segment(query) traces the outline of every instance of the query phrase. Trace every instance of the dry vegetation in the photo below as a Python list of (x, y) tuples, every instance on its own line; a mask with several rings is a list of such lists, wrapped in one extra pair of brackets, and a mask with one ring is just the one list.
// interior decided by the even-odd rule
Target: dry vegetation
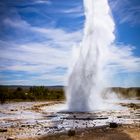
[(53, 100), (64, 100), (65, 97), (64, 94), (63, 88), (57, 87), (51, 88), (53, 87), (37, 86), (31, 86), (33, 87), (25, 86), (0, 86), (0, 101), (1, 103), (5, 103), (7, 101), (33, 101), (44, 100), (46, 101), (51, 100), (55, 101)]
[(114, 87), (116, 88), (112, 88), (111, 90), (118, 94), (118, 95), (123, 97), (126, 98), (133, 98), (137, 97), (140, 98), (140, 88), (139, 87), (131, 88), (126, 88)]
[[(46, 100), (44, 101), (51, 100), (64, 100), (65, 98), (64, 91), (64, 87), (60, 86), (54, 86), (50, 87), (42, 86), (31, 86), (33, 87), (27, 86), (0, 86), (0, 103), (3, 103), (7, 101), (29, 101)], [(112, 91), (118, 95), (119, 97), (128, 98), (133, 98), (137, 97), (140, 98), (140, 88), (125, 88), (115, 87), (113, 88), (109, 88), (106, 90), (111, 91)]]

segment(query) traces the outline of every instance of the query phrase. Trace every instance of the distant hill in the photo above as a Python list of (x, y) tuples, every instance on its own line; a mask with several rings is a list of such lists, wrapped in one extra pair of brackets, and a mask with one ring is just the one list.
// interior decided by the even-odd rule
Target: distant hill
[[(0, 87), (6, 87), (10, 89), (18, 89), (16, 88), (20, 87), (24, 89), (29, 89), (31, 87), (39, 87), (41, 86), (37, 86), (23, 85), (0, 85)], [(51, 89), (61, 89), (65, 87), (60, 85), (48, 86), (43, 86), (42, 84), (43, 87)]]

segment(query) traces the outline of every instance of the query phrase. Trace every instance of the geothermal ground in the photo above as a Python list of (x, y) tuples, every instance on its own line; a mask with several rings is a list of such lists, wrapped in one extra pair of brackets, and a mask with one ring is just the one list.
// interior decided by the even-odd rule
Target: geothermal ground
[(66, 106), (65, 106), (64, 102), (32, 102), (12, 103), (4, 104), (0, 106), (0, 140), (25, 139), (43, 139), (43, 140), (47, 139), (53, 140), (57, 139), (64, 140), (75, 140), (79, 139), (82, 140), (86, 139), (90, 140), (95, 139), (107, 140), (114, 139), (130, 140), (134, 139), (139, 140), (140, 138), (140, 104), (139, 100), (124, 100), (115, 103), (116, 106), (119, 105), (119, 108), (112, 110), (95, 110), (91, 112), (69, 112), (65, 110)]

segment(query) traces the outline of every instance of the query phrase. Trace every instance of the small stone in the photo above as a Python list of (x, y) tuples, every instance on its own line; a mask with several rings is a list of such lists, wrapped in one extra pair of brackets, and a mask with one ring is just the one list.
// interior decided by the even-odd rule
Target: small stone
[(75, 130), (69, 130), (68, 132), (68, 136), (74, 136), (75, 134)]
[(0, 132), (7, 132), (8, 130), (4, 128), (2, 129), (0, 129)]
[(109, 124), (110, 128), (117, 128), (118, 126), (118, 124), (114, 122), (112, 122)]
[(26, 127), (26, 125), (21, 125), (21, 127)]
[(7, 138), (7, 140), (15, 140), (15, 138), (14, 137), (11, 137)]

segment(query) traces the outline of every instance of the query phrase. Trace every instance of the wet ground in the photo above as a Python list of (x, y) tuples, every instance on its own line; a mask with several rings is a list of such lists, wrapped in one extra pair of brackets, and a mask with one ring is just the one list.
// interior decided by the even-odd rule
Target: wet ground
[(64, 102), (29, 102), (15, 103), (11, 103), (0, 105), (0, 140), (5, 140), (9, 138), (14, 139), (20, 139), (40, 137), (47, 135), (58, 134), (62, 133), (69, 132), (69, 130), (78, 130), (94, 128), (107, 128), (111, 127), (110, 124), (113, 123), (117, 124), (117, 128), (119, 126), (134, 126), (138, 128), (140, 127), (140, 104), (139, 100), (123, 100), (125, 101), (115, 103), (121, 106), (121, 108), (116, 110), (95, 110), (92, 112), (69, 112), (65, 110), (65, 106)]

